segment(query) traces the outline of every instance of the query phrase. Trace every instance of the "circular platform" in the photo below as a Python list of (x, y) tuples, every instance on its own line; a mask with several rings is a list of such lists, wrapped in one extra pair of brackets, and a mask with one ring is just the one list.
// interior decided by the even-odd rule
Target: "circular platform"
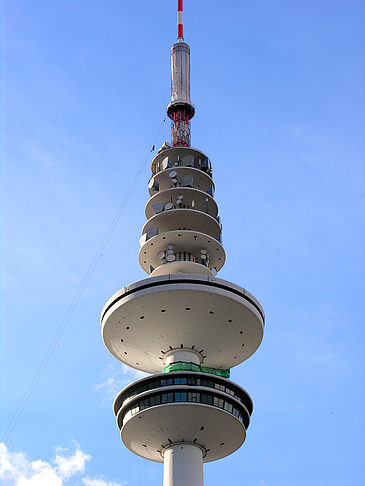
[(217, 219), (201, 211), (190, 209), (172, 209), (156, 214), (147, 221), (143, 227), (142, 234), (146, 233), (148, 229), (157, 227), (159, 233), (164, 233), (177, 230), (186, 230), (199, 231), (208, 235), (214, 238), (218, 237), (221, 233), (221, 227)]
[(203, 233), (186, 230), (179, 231), (177, 230), (159, 234), (149, 239), (141, 248), (139, 252), (139, 263), (148, 274), (150, 265), (155, 268), (159, 267), (162, 264), (158, 257), (158, 253), (167, 249), (167, 245), (174, 244), (174, 252), (187, 252), (199, 257), (201, 249), (206, 249), (209, 256), (209, 268), (216, 268), (218, 272), (224, 264), (225, 260), (225, 252), (222, 245), (215, 239)]
[[(182, 163), (182, 159), (187, 156), (194, 156), (194, 167), (199, 168), (199, 160), (202, 161), (206, 159), (209, 160), (208, 156), (201, 151), (195, 148), (191, 147), (170, 147), (170, 148), (162, 150), (153, 158), (151, 165), (151, 170), (153, 174), (160, 172), (159, 168), (162, 161), (167, 157), (168, 157), (173, 167), (184, 165)], [(210, 160), (209, 163), (210, 166)]]
[[(196, 444), (202, 447), (204, 455), (203, 462), (209, 462), (223, 458), (235, 452), (243, 443), (246, 437), (246, 430), (242, 421), (231, 413), (214, 406), (197, 403), (169, 403), (146, 408), (124, 421), (121, 431), (121, 438), (125, 446), (134, 453), (147, 459), (163, 463), (163, 452), (165, 448), (174, 443), (189, 443)], [(174, 394), (170, 391), (169, 395), (183, 394), (177, 390)]]
[(183, 196), (181, 206), (184, 206), (191, 210), (193, 200), (195, 204), (195, 209), (200, 211), (205, 212), (213, 217), (217, 217), (218, 213), (218, 209), (216, 201), (207, 193), (197, 189), (184, 187), (174, 187), (157, 193), (148, 200), (145, 209), (145, 213), (148, 220), (156, 214), (154, 210), (153, 205), (160, 202), (165, 203), (172, 201), (173, 206), (176, 210), (179, 208), (176, 203), (179, 196)]
[(264, 313), (258, 301), (244, 289), (224, 280), (202, 275), (180, 274), (172, 274), (143, 280), (124, 288), (109, 299), (102, 312), (101, 321), (103, 339), (107, 348), (117, 359), (130, 366), (149, 373), (157, 373), (162, 371), (164, 356), (167, 350), (181, 347), (194, 348), (202, 353), (204, 366), (225, 369), (232, 368), (250, 357), (257, 349), (262, 341), (264, 325)]
[[(199, 189), (206, 192), (212, 188), (214, 192), (215, 185), (212, 178), (207, 174), (201, 170), (196, 168), (190, 167), (183, 167), (174, 167), (170, 169), (166, 169), (159, 172), (153, 177), (155, 181), (159, 184), (159, 190), (162, 191), (174, 187), (172, 180), (169, 174), (171, 170), (177, 171), (177, 186), (179, 186), (181, 181), (184, 176), (189, 175), (193, 175), (193, 188)], [(149, 193), (151, 196), (157, 192), (151, 186), (149, 189)]]
[(167, 387), (183, 386), (186, 390), (185, 391), (197, 392), (202, 386), (208, 391), (212, 389), (218, 390), (234, 398), (242, 403), (250, 416), (253, 411), (253, 403), (251, 398), (247, 391), (239, 385), (226, 378), (213, 374), (194, 371), (173, 371), (175, 372), (161, 373), (144, 377), (124, 387), (115, 398), (113, 406), (114, 414), (117, 416), (120, 410), (132, 401), (137, 395), (141, 396), (144, 392), (161, 391)]

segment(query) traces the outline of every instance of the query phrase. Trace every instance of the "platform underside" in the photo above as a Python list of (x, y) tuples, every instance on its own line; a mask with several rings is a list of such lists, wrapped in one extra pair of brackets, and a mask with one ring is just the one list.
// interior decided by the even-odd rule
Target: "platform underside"
[(183, 442), (199, 444), (207, 451), (203, 461), (208, 462), (220, 459), (233, 453), (242, 445), (246, 437), (246, 430), (242, 423), (232, 415), (222, 410), (210, 406), (184, 403), (153, 407), (145, 410), (137, 414), (124, 425), (121, 431), (121, 437), (125, 446), (136, 454), (153, 461), (163, 462), (162, 454), (164, 447), (168, 446), (170, 442), (175, 443)]
[(264, 316), (261, 306), (255, 298), (243, 289), (226, 281), (208, 276), (187, 274), (177, 274), (150, 278), (124, 288), (110, 299), (103, 310), (101, 322), (104, 342), (109, 351), (117, 358), (127, 365), (149, 373), (160, 373), (164, 365), (164, 354), (172, 348), (193, 348), (201, 353), (204, 359), (202, 364), (208, 367), (227, 369), (237, 365), (250, 357), (260, 345), (263, 336)]

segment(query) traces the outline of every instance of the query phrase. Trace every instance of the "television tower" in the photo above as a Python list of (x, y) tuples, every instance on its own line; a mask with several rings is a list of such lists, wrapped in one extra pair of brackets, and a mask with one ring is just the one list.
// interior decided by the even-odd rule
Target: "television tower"
[(190, 99), (190, 48), (183, 38), (183, 0), (178, 0), (178, 39), (171, 49), (172, 94), (167, 110), (172, 125), (172, 144), (164, 143), (152, 161), (152, 175), (148, 185), (150, 197), (145, 208), (147, 221), (143, 228), (140, 241), (139, 262), (150, 278), (128, 285), (111, 297), (104, 307), (101, 317), (102, 334), (105, 345), (114, 356), (127, 365), (151, 374), (125, 387), (114, 400), (114, 411), (124, 445), (136, 454), (150, 460), (164, 463), (164, 486), (203, 486), (203, 463), (220, 459), (236, 451), (244, 442), (253, 407), (249, 394), (240, 386), (229, 380), (229, 370), (249, 358), (257, 349), (262, 341), (265, 317), (261, 305), (249, 292), (237, 285), (215, 277), (225, 262), (225, 253), (222, 243), (222, 228), (214, 195), (215, 186), (212, 177), (211, 161), (203, 152), (190, 146), (190, 121), (196, 111)]

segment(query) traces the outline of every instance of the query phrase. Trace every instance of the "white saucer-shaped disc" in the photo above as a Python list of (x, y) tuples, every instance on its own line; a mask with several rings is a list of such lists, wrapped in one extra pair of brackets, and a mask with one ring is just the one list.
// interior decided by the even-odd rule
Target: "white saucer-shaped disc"
[(171, 274), (143, 280), (124, 288), (113, 296), (106, 304), (102, 312), (101, 321), (103, 340), (109, 351), (118, 359), (127, 365), (149, 373), (159, 373), (164, 365), (164, 354), (170, 349), (183, 347), (188, 348), (192, 347), (203, 355), (203, 366), (225, 369), (235, 366), (247, 359), (256, 351), (262, 340), (264, 325), (264, 313), (258, 301), (244, 289), (227, 281), (208, 276), (192, 274)]
[[(202, 191), (206, 192), (212, 188), (214, 189), (214, 182), (210, 176), (199, 169), (194, 168), (190, 167), (178, 167), (173, 171), (177, 173), (178, 181), (182, 179), (184, 176), (191, 175), (193, 176), (193, 187)], [(169, 176), (170, 170), (163, 170), (155, 175), (153, 180), (159, 184), (159, 190), (162, 191), (169, 189), (174, 185), (171, 177)], [(155, 193), (153, 186), (149, 188), (149, 192), (151, 196)]]
[(209, 160), (209, 166), (210, 168), (211, 163), (206, 154), (199, 150), (193, 147), (173, 147), (160, 151), (153, 159), (151, 165), (151, 170), (154, 175), (161, 170), (161, 162), (167, 157), (169, 158), (172, 164), (172, 167), (176, 167), (176, 165), (184, 165), (184, 160), (186, 156), (192, 155), (194, 158), (194, 167), (199, 167), (199, 159), (204, 162), (205, 158)]
[(208, 462), (223, 458), (237, 450), (244, 442), (246, 435), (245, 427), (235, 416), (223, 410), (207, 405), (187, 403), (182, 404), (172, 403), (146, 409), (140, 412), (127, 421), (122, 428), (121, 437), (125, 446), (136, 454), (153, 461), (163, 462), (163, 447), (169, 446), (169, 440), (173, 443), (186, 442), (199, 444), (207, 451), (203, 461)]
[(169, 202), (172, 198), (174, 204), (170, 203), (172, 205), (168, 207), (165, 206), (165, 210), (170, 210), (179, 199), (181, 205), (192, 208), (192, 201), (194, 201), (195, 209), (202, 211), (208, 211), (206, 212), (215, 218), (218, 214), (218, 209), (217, 204), (213, 198), (205, 192), (197, 189), (181, 187), (177, 187), (162, 191), (161, 191), (150, 198), (146, 205), (145, 212), (148, 219), (152, 217), (156, 214), (153, 208), (154, 203)]
[(201, 211), (190, 209), (169, 209), (171, 210), (159, 213), (150, 218), (145, 224), (142, 229), (142, 234), (146, 233), (149, 228), (158, 227), (158, 233), (164, 233), (183, 229), (201, 232), (216, 238), (221, 234), (221, 227), (217, 219)]
[(178, 230), (159, 234), (146, 241), (141, 248), (139, 254), (139, 261), (143, 269), (148, 273), (150, 265), (156, 268), (161, 264), (159, 253), (167, 250), (169, 244), (173, 244), (175, 253), (182, 252), (188, 252), (195, 256), (200, 256), (202, 249), (206, 250), (209, 255), (209, 268), (215, 267), (217, 271), (221, 269), (225, 261), (225, 253), (222, 245), (215, 239), (203, 233), (185, 230)]

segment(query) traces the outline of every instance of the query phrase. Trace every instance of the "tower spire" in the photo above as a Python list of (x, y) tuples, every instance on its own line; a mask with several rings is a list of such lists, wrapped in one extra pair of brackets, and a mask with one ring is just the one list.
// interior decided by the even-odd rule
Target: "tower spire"
[(178, 0), (177, 11), (177, 42), (171, 47), (171, 100), (167, 108), (167, 114), (171, 120), (172, 136), (172, 145), (175, 147), (190, 147), (191, 143), (191, 126), (190, 121), (196, 111), (190, 99), (190, 48), (188, 44), (184, 42), (183, 31), (183, 0)]
[(178, 43), (180, 40), (180, 42), (184, 40), (183, 33), (183, 0), (178, 0), (178, 4), (177, 21), (177, 37)]

